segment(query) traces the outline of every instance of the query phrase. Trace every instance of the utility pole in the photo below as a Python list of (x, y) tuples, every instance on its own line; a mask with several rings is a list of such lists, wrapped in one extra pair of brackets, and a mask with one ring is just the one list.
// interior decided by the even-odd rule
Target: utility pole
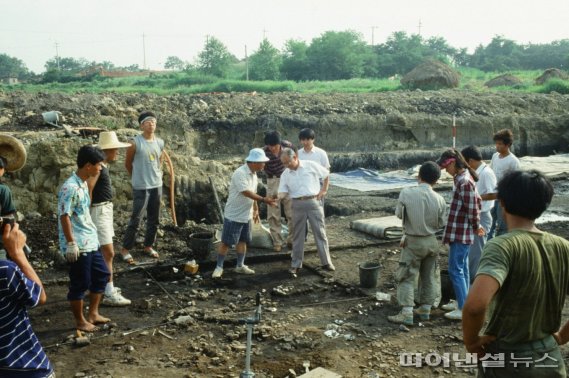
[(144, 31), (142, 35), (143, 49), (143, 69), (146, 70), (146, 59), (145, 42), (145, 36)]
[(60, 71), (59, 57), (58, 48), (58, 43), (56, 42), (55, 41), (56, 58), (56, 60), (57, 70)]
[(371, 29), (371, 46), (373, 47), (375, 45), (374, 42), (374, 32), (376, 28), (377, 30), (378, 26), (372, 26)]
[(266, 34), (268, 31), (268, 29), (267, 31), (264, 27), (263, 30), (263, 40), (267, 39), (266, 38)]
[(247, 45), (245, 45), (245, 54), (246, 70), (246, 81), (249, 81), (249, 69), (248, 60), (247, 49)]
[(419, 19), (418, 29), (418, 33), (419, 37), (421, 35), (421, 31), (422, 25), (421, 19)]

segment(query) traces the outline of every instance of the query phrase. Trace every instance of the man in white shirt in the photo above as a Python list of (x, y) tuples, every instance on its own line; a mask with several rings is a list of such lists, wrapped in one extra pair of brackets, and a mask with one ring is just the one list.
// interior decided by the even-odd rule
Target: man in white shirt
[(256, 223), (260, 222), (257, 201), (262, 201), (271, 206), (276, 206), (276, 199), (261, 196), (257, 194), (258, 181), (256, 172), (263, 170), (265, 163), (269, 160), (262, 149), (256, 147), (250, 151), (245, 163), (233, 173), (229, 189), (229, 194), (225, 209), (222, 235), (217, 257), (217, 264), (211, 278), (220, 278), (223, 273), (223, 266), (224, 260), (231, 246), (236, 245), (237, 258), (236, 273), (245, 274), (255, 274), (254, 270), (244, 264), (247, 243), (251, 242), (251, 219)]
[(299, 133), (299, 141), (304, 147), (298, 151), (298, 156), (300, 160), (308, 160), (316, 162), (320, 164), (324, 167), (329, 170), (330, 169), (330, 165), (328, 157), (326, 151), (314, 145), (315, 136), (315, 132), (309, 128), (304, 128)]
[(477, 272), (482, 250), (487, 240), (487, 236), (492, 224), (492, 218), (491, 211), (497, 198), (497, 181), (496, 176), (491, 168), (482, 161), (482, 156), (480, 150), (475, 146), (471, 145), (463, 149), (461, 152), (467, 163), (475, 170), (479, 178), (475, 185), (479, 194), (482, 199), (482, 205), (480, 215), (480, 225), (485, 229), (485, 234), (481, 236), (475, 235), (474, 242), (471, 246), (469, 254), (469, 263), (470, 281), (473, 282)]
[[(330, 170), (330, 165), (328, 157), (326, 151), (314, 145), (315, 133), (312, 129), (308, 128), (303, 128), (299, 133), (299, 140), (303, 147), (303, 148), (298, 150), (298, 158), (301, 160), (306, 160), (313, 161), (320, 164), (326, 169)], [(321, 184), (321, 186), (329, 186), (329, 177), (326, 177)], [(307, 226), (306, 230), (305, 241), (307, 240), (308, 228)], [(321, 206), (324, 206), (324, 200), (323, 197), (321, 201)]]
[[(494, 140), (497, 152), (492, 156), (491, 165), (496, 177), (498, 183), (507, 172), (520, 169), (520, 164), (518, 159), (511, 151), (511, 147), (513, 143), (513, 134), (511, 130), (507, 129), (503, 129), (494, 134), (493, 139)], [(507, 227), (498, 200), (496, 200), (492, 212), (492, 216), (494, 217), (491, 230), (489, 231), (488, 240), (490, 240), (494, 235), (498, 236), (507, 232)]]
[(336, 270), (330, 259), (328, 239), (326, 235), (324, 211), (320, 201), (328, 189), (328, 181), (321, 187), (320, 182), (329, 177), (329, 171), (318, 163), (311, 161), (301, 161), (293, 149), (285, 147), (281, 153), (281, 161), (286, 168), (281, 177), (278, 192), (279, 197), (289, 196), (292, 200), (292, 207), (294, 231), (293, 235), (292, 262), (289, 272), (295, 276), (303, 265), (305, 233), (307, 218), (312, 229), (320, 259), (323, 268), (330, 271)]

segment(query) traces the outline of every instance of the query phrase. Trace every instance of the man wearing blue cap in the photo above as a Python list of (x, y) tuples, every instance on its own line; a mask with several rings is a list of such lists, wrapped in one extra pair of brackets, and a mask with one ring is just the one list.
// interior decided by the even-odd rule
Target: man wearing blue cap
[(256, 223), (260, 221), (257, 201), (261, 201), (270, 206), (276, 206), (276, 199), (261, 196), (257, 194), (258, 181), (256, 172), (262, 171), (268, 159), (263, 150), (259, 148), (255, 148), (250, 151), (245, 163), (233, 173), (229, 189), (229, 194), (225, 208), (223, 230), (217, 257), (217, 265), (212, 275), (213, 278), (220, 278), (223, 273), (223, 262), (231, 246), (236, 245), (237, 258), (236, 273), (247, 274), (255, 274), (254, 270), (245, 265), (244, 262), (247, 245), (251, 240), (251, 219)]

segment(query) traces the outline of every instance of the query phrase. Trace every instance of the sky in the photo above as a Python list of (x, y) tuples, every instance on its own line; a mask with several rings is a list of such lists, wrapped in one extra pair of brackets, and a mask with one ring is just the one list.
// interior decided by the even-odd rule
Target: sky
[(382, 44), (394, 31), (403, 31), (409, 34), (420, 34), (425, 39), (434, 36), (444, 37), (452, 47), (467, 47), (470, 53), (480, 44), (487, 45), (496, 34), (520, 43), (545, 43), (568, 38), (569, 0), (480, 0), (476, 1), (450, 0), (200, 0), (0, 0), (0, 52), (22, 60), (29, 69), (37, 73), (43, 72), (45, 62), (57, 55), (61, 57), (85, 58), (89, 61), (109, 61), (118, 66), (129, 66), (133, 64), (156, 70), (161, 70), (168, 56), (176, 56), (185, 61), (194, 62), (208, 35), (219, 38), (237, 58), (245, 58), (245, 48), (250, 56), (265, 37), (280, 50), (288, 39), (304, 40), (308, 43), (325, 32), (352, 30), (359, 32), (367, 43)]

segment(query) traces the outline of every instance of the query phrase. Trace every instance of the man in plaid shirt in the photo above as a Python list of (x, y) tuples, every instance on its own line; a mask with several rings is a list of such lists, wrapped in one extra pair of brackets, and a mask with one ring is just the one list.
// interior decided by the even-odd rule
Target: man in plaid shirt
[(481, 199), (476, 189), (475, 182), (478, 178), (477, 174), (466, 162), (461, 153), (453, 148), (444, 152), (437, 162), (441, 168), (446, 169), (447, 173), (453, 176), (455, 187), (443, 239), (443, 244), (449, 244), (449, 261), (448, 266), (449, 274), (456, 296), (456, 301), (443, 306), (442, 309), (452, 311), (445, 314), (448, 319), (457, 320), (462, 320), (462, 310), (468, 291), (470, 282), (468, 262), (468, 255), (471, 245), (474, 241), (474, 234), (482, 236), (485, 232), (480, 223)]

